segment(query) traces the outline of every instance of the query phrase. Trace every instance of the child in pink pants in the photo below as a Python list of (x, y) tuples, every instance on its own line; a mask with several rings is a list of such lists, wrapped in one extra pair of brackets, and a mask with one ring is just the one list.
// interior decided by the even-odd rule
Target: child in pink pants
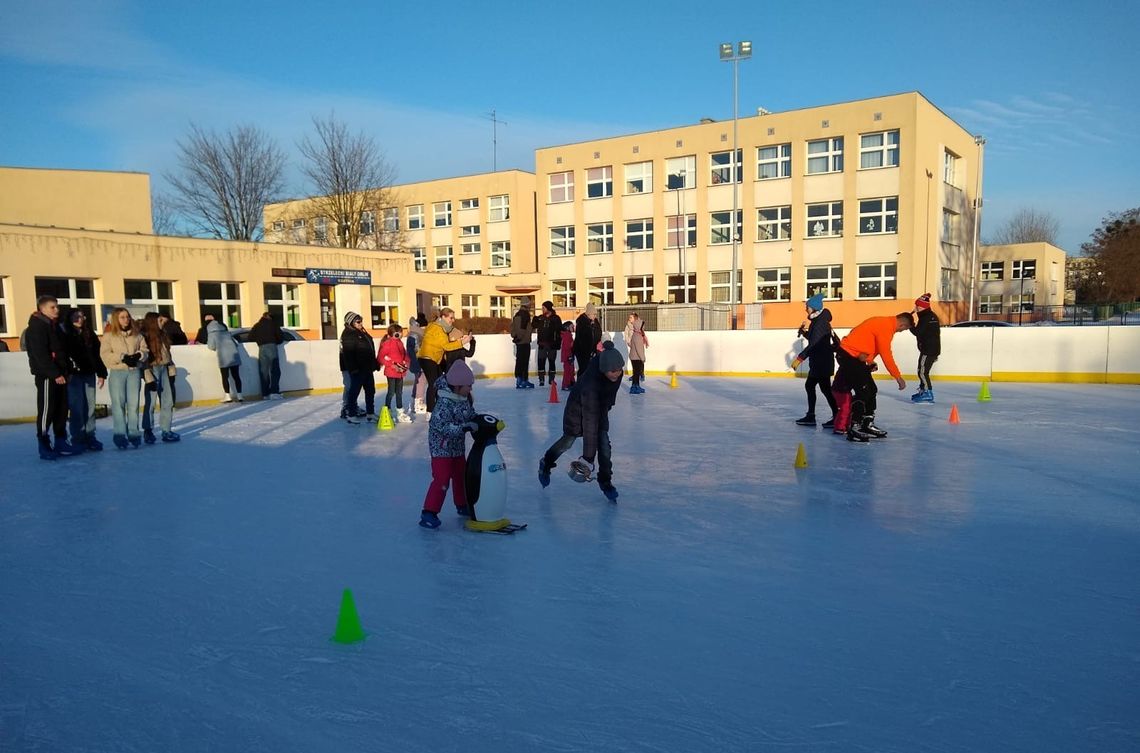
[(459, 516), (469, 516), (465, 485), (465, 432), (476, 429), (475, 412), (471, 399), (474, 377), (473, 373), (464, 360), (453, 362), (445, 375), (439, 377), (435, 384), (438, 390), (437, 402), (431, 416), (428, 435), (431, 464), (432, 479), (425, 497), (419, 525), (434, 530), (441, 525), (439, 516), (449, 485)]

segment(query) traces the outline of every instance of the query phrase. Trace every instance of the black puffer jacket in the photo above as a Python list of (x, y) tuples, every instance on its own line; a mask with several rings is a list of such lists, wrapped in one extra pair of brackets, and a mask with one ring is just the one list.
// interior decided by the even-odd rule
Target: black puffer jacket
[(832, 319), (831, 312), (824, 307), (810, 322), (810, 326), (806, 332), (801, 325), (799, 332), (800, 336), (807, 338), (808, 342), (802, 351), (800, 355), (808, 360), (809, 372), (818, 376), (831, 376), (835, 370), (835, 364), (834, 351), (832, 345)]
[(608, 413), (615, 403), (622, 380), (612, 381), (599, 371), (599, 359), (592, 359), (571, 389), (564, 412), (563, 429), (564, 434), (583, 437), (583, 457), (592, 462), (596, 456), (600, 432), (608, 432), (609, 426)]
[(560, 346), (562, 322), (560, 318), (555, 312), (548, 317), (541, 314), (531, 319), (536, 333), (536, 340), (539, 347), (550, 348)]
[(28, 324), (23, 340), (29, 362), (30, 371), (34, 376), (53, 379), (69, 374), (69, 361), (63, 336), (53, 320), (38, 311), (30, 316)]
[(73, 326), (65, 325), (63, 335), (70, 364), (70, 368), (73, 373), (86, 376), (95, 375), (101, 378), (106, 378), (108, 373), (100, 354), (100, 341), (93, 331), (88, 327), (77, 329)]
[(916, 325), (910, 331), (916, 337), (918, 350), (922, 354), (933, 357), (940, 356), (940, 322), (936, 314), (930, 309), (924, 309), (919, 312)]
[(597, 352), (597, 345), (602, 341), (602, 328), (600, 320), (595, 317), (592, 321), (584, 312), (576, 319), (573, 351), (576, 357), (589, 358)]
[(366, 372), (370, 373), (378, 370), (377, 355), (372, 338), (366, 331), (350, 327), (346, 327), (342, 333), (341, 340), (341, 363), (342, 369), (350, 372)]

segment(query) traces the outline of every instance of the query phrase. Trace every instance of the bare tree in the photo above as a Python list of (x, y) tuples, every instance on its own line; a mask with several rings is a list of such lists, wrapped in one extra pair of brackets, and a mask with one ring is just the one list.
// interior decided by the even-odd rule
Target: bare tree
[[(392, 188), (395, 172), (372, 137), (362, 133), (350, 134), (346, 125), (331, 114), (328, 119), (313, 118), (315, 138), (307, 137), (297, 146), (304, 160), (301, 170), (310, 182), (313, 196), (308, 202), (308, 207), (319, 221), (327, 222), (323, 237), (314, 237), (315, 242), (349, 248), (367, 247), (386, 250), (397, 250), (403, 245), (399, 220), (398, 197)], [(398, 210), (386, 214), (384, 210)]]
[(1045, 242), (1055, 245), (1060, 228), (1060, 221), (1050, 213), (1029, 208), (1021, 208), (999, 227), (987, 245), (1005, 245), (1034, 242)]
[(1096, 280), (1090, 280), (1092, 296), (1096, 302), (1131, 302), (1140, 298), (1140, 207), (1120, 213), (1111, 213), (1093, 233), (1089, 241), (1082, 245), (1082, 251), (1094, 260), (1091, 274), (1096, 276)]
[(193, 231), (217, 238), (233, 240), (259, 240), (264, 232), (261, 225), (264, 207), (281, 193), (286, 156), (265, 132), (253, 126), (238, 126), (220, 135), (191, 124), (189, 136), (178, 142), (180, 171), (165, 175), (174, 190), (174, 208), (194, 223)]
[(167, 193), (152, 193), (152, 226), (154, 234), (166, 236), (183, 234), (179, 221), (178, 213), (175, 207), (175, 200)]

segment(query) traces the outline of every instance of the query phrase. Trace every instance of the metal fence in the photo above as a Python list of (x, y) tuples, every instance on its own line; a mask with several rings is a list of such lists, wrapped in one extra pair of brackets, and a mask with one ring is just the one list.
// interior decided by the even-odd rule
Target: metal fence
[(1052, 306), (1027, 306), (1021, 310), (1014, 306), (1000, 314), (978, 313), (977, 320), (1001, 321), (1016, 325), (1048, 325), (1052, 324), (1077, 326), (1090, 325), (1125, 325), (1140, 324), (1140, 301), (1130, 303), (1100, 304), (1076, 304)]
[[(703, 331), (732, 329), (732, 306), (725, 304), (704, 303), (700, 304), (666, 304), (647, 303), (628, 305), (607, 305), (599, 307), (599, 317), (604, 331), (622, 331), (626, 325), (630, 313), (637, 313), (644, 322), (646, 331)], [(762, 318), (762, 304), (746, 304), (738, 307), (742, 314), (737, 323), (737, 329), (761, 330)]]

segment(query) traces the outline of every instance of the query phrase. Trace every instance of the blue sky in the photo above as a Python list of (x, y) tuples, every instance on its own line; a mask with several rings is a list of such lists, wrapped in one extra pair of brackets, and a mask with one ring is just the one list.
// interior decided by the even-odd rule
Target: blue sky
[[(377, 137), (402, 182), (490, 171), (492, 164), (490, 110), (508, 124), (499, 128), (498, 166), (532, 170), (535, 147), (732, 117), (731, 68), (717, 60), (718, 42), (751, 38), (755, 56), (740, 67), (740, 110), (788, 110), (918, 89), (967, 129), (987, 136), (984, 226), (991, 229), (1022, 206), (1050, 211), (1061, 220), (1060, 246), (1075, 254), (1105, 213), (1140, 206), (1140, 154), (1134, 144), (1140, 57), (1133, 33), (1140, 25), (1140, 3), (1106, 0), (1087, 2), (831, 2), (764, 4), (753, 2), (528, 2), (338, 3), (280, 2), (89, 0), (0, 1), (0, 165), (148, 171), (159, 189), (189, 122), (217, 129), (252, 122), (272, 134), (292, 158), (314, 115), (330, 114)], [(290, 177), (290, 195), (305, 193), (300, 177)]]

